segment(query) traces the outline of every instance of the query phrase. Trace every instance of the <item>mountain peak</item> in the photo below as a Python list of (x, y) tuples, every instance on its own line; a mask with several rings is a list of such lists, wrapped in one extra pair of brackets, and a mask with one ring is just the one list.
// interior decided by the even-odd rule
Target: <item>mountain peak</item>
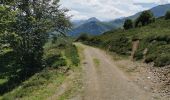
[(100, 22), (100, 20), (99, 20), (95, 17), (91, 17), (93, 18), (89, 18), (86, 22)]

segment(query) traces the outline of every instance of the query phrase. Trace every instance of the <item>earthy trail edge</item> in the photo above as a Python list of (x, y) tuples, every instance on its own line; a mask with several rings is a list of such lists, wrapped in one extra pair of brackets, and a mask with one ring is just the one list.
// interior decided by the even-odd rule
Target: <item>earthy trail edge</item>
[(80, 46), (84, 48), (83, 52), (84, 58), (83, 63), (84, 77), (84, 85), (83, 89), (82, 100), (154, 100), (151, 95), (151, 94), (138, 87), (138, 86), (128, 79), (126, 75), (119, 69), (117, 67), (114, 63), (110, 56), (109, 57), (106, 53), (99, 49), (84, 45), (80, 43), (75, 44), (79, 47)]

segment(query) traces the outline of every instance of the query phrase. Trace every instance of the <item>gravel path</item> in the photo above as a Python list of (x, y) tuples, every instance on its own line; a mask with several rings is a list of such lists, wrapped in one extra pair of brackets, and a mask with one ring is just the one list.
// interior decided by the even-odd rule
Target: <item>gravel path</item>
[(83, 64), (84, 76), (84, 85), (82, 97), (83, 100), (153, 100), (150, 93), (148, 93), (142, 89), (140, 88), (127, 78), (127, 76), (119, 69), (117, 67), (114, 63), (110, 56), (109, 57), (106, 53), (99, 49), (88, 46), (82, 44), (78, 44), (76, 45), (81, 46), (85, 49), (83, 50), (84, 56)]

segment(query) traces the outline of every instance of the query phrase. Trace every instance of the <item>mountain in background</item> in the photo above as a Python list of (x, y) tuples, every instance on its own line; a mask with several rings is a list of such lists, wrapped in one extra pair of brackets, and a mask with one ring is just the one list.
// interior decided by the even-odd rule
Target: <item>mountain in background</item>
[(74, 28), (76, 28), (81, 25), (86, 23), (93, 22), (100, 22), (100, 20), (96, 19), (98, 18), (93, 17), (91, 18), (90, 18), (86, 20), (76, 20), (72, 21), (73, 27)]
[[(154, 7), (148, 10), (152, 10), (151, 11), (154, 15), (157, 19), (158, 18), (163, 16), (167, 13), (166, 12), (170, 10), (170, 4), (164, 4), (166, 5), (161, 5)], [(118, 27), (122, 27), (124, 23), (124, 22), (126, 19), (130, 19), (134, 20), (138, 17), (139, 17), (142, 12), (138, 12), (140, 13), (136, 13), (136, 14), (132, 16), (126, 17), (120, 19), (119, 17), (119, 19), (115, 19), (115, 20), (109, 22), (110, 24), (115, 26)]]
[(91, 18), (87, 20), (78, 21), (74, 21), (73, 24), (73, 28), (70, 32), (69, 30), (69, 35), (74, 36), (78, 36), (82, 33), (86, 33), (92, 35), (99, 35), (105, 32), (114, 28), (114, 26), (105, 22), (101, 22), (101, 21), (94, 17)]
[[(82, 33), (87, 33), (91, 35), (99, 35), (103, 33), (112, 29), (114, 29), (119, 28), (123, 26), (124, 22), (126, 19), (130, 19), (134, 20), (138, 17), (140, 16), (141, 12), (139, 12), (132, 16), (121, 18), (116, 19), (108, 22), (101, 22), (101, 21), (94, 17), (87, 20), (79, 20), (71, 22), (73, 23), (73, 29), (67, 33), (69, 33), (69, 35), (74, 36), (78, 36)], [(161, 5), (151, 8), (153, 9), (148, 9), (153, 13), (156, 18), (163, 16), (164, 16), (167, 11), (170, 10), (170, 4), (164, 4), (166, 5)]]

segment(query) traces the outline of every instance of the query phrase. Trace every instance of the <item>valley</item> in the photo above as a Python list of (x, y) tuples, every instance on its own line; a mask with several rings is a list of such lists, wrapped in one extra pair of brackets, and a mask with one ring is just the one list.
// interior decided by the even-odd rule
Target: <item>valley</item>
[(133, 0), (73, 0), (68, 2), (68, 0), (1, 0), (0, 3), (0, 100), (169, 100), (170, 96), (170, 4), (170, 0), (163, 0), (149, 1), (145, 0), (141, 1)]

